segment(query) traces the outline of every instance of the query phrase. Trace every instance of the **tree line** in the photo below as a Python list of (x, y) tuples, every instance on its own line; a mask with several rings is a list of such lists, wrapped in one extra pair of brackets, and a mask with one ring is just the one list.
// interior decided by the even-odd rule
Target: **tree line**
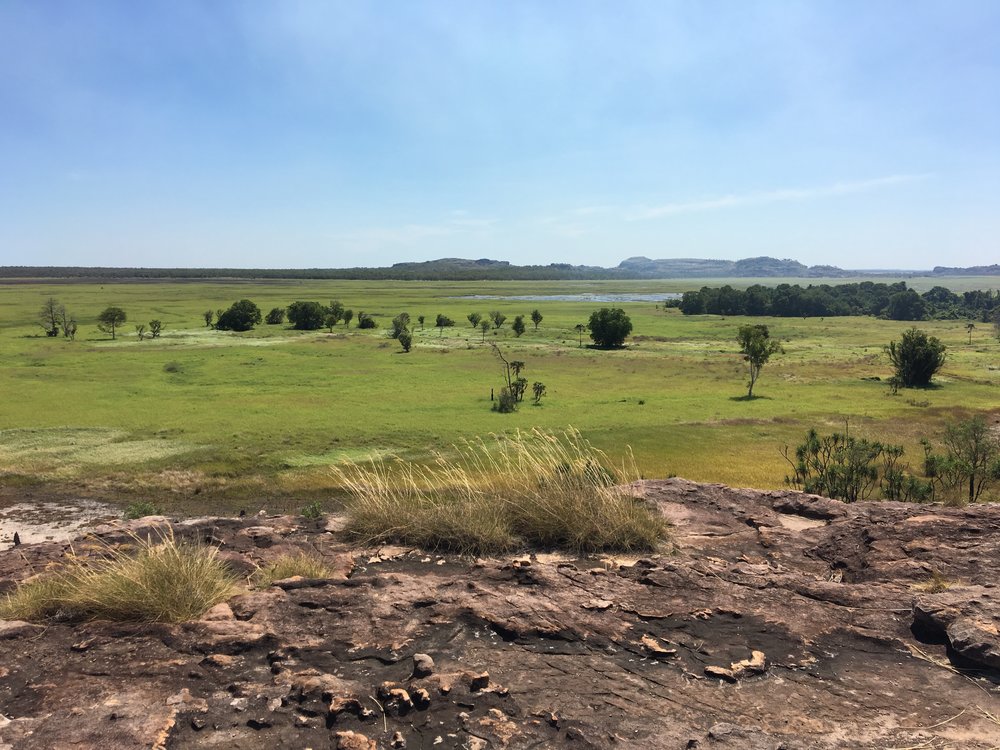
[(798, 285), (780, 284), (774, 287), (754, 285), (742, 290), (726, 285), (685, 292), (680, 300), (664, 302), (666, 307), (678, 307), (684, 315), (708, 314), (789, 317), (825, 317), (865, 315), (905, 321), (918, 321), (932, 319), (968, 319), (992, 323), (1000, 314), (1000, 293), (989, 290), (977, 290), (957, 294), (942, 286), (936, 286), (922, 294), (906, 287), (905, 281), (889, 284), (866, 281), (839, 285), (811, 285), (804, 287)]

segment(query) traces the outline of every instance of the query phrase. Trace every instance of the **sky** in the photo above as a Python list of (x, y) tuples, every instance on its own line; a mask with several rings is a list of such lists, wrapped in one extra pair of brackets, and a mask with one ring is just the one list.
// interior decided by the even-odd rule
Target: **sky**
[(493, 258), (521, 264), (558, 262), (612, 266), (631, 256), (735, 259), (763, 255), (856, 269), (978, 265), (1000, 262), (1000, 6), (996, 0), (697, 0), (379, 1), (228, 0), (0, 0), (0, 265), (321, 268), (386, 265), (444, 257)]

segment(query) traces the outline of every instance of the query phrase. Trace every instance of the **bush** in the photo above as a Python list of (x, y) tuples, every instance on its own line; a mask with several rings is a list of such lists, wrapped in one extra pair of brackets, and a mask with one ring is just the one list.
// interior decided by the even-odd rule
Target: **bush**
[(935, 337), (928, 337), (926, 333), (914, 327), (903, 333), (900, 343), (892, 341), (886, 349), (895, 371), (894, 378), (895, 383), (904, 387), (924, 387), (929, 385), (933, 375), (939, 371), (945, 362), (945, 346)]
[(159, 511), (157, 507), (152, 503), (147, 501), (137, 501), (128, 505), (123, 512), (123, 518), (127, 521), (154, 515), (158, 515)]
[(223, 311), (218, 315), (215, 326), (219, 330), (230, 330), (240, 332), (250, 330), (262, 321), (262, 315), (256, 304), (246, 298), (236, 302), (227, 310)]
[(580, 552), (606, 550), (652, 550), (667, 537), (667, 523), (657, 511), (636, 498), (627, 483), (639, 477), (631, 457), (613, 469), (606, 455), (594, 448), (573, 429), (556, 435), (537, 430), (526, 434), (518, 432), (511, 436), (494, 435), (491, 442), (480, 440), (456, 446), (454, 459), (439, 454), (430, 466), (396, 460), (389, 462), (379, 459), (371, 463), (350, 462), (333, 468), (337, 481), (348, 491), (348, 533), (367, 542), (398, 542), (432, 549), (445, 548), (471, 554), (497, 552), (527, 545)]
[(84, 558), (73, 555), (57, 571), (20, 584), (0, 605), (0, 618), (35, 620), (49, 619), (134, 621), (139, 622), (181, 622), (198, 618), (211, 607), (235, 594), (238, 580), (219, 558), (215, 548), (177, 542), (172, 534), (158, 539), (143, 540), (136, 537), (129, 549), (104, 545), (101, 558)]
[(408, 331), (401, 331), (396, 338), (397, 338), (404, 352), (408, 352), (411, 350), (412, 342), (412, 334)]
[(621, 308), (602, 308), (591, 314), (589, 323), (590, 335), (596, 346), (607, 349), (614, 348), (620, 348), (632, 330), (632, 324), (628, 315)]
[(327, 310), (317, 302), (311, 301), (296, 301), (287, 307), (287, 318), (296, 330), (317, 330), (323, 328), (326, 320)]
[(285, 317), (285, 308), (275, 307), (268, 312), (265, 318), (265, 323), (269, 325), (279, 325), (284, 323)]
[(317, 501), (313, 501), (302, 508), (301, 513), (303, 517), (309, 520), (317, 520), (323, 517), (323, 510), (321, 504)]
[(377, 328), (377, 324), (372, 315), (359, 311), (357, 319), (357, 327), (360, 329), (373, 329)]

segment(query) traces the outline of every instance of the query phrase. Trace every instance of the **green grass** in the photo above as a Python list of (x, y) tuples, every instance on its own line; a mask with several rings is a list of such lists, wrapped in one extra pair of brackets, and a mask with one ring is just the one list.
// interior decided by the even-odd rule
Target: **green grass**
[(455, 447), (456, 456), (439, 455), (431, 465), (382, 461), (333, 467), (336, 481), (349, 489), (347, 532), (367, 543), (393, 542), (474, 554), (491, 553), (524, 546), (577, 552), (654, 550), (666, 538), (667, 528), (663, 518), (635, 497), (627, 484), (639, 478), (631, 460), (615, 465), (573, 430), (554, 435), (537, 429), (530, 432), (479, 440)]
[[(948, 345), (949, 359), (935, 389), (889, 396), (886, 384), (863, 379), (892, 373), (882, 347), (911, 324), (862, 318), (764, 319), (786, 349), (765, 367), (752, 401), (741, 401), (746, 378), (734, 338), (743, 318), (688, 317), (644, 303), (625, 303), (637, 336), (624, 351), (604, 352), (578, 347), (574, 325), (585, 321), (598, 304), (454, 299), (458, 295), (683, 291), (703, 281), (502, 283), (351, 282), (7, 284), (0, 299), (0, 376), (4, 383), (3, 421), (0, 425), (0, 476), (14, 484), (44, 483), (67, 492), (155, 501), (165, 512), (195, 512), (252, 506), (296, 511), (309, 501), (338, 494), (327, 465), (394, 454), (424, 464), (451, 445), (495, 432), (574, 427), (617, 462), (631, 446), (641, 476), (675, 476), (747, 486), (780, 487), (786, 469), (778, 448), (799, 442), (809, 427), (841, 429), (848, 418), (853, 433), (904, 443), (911, 460), (918, 461), (920, 436), (938, 437), (947, 419), (970, 412), (996, 410), (1000, 347), (985, 324), (975, 329), (971, 347), (962, 320), (919, 324)], [(241, 297), (253, 298), (264, 311), (300, 299), (326, 302), (335, 297), (354, 310), (376, 314), (382, 327), (375, 331), (299, 332), (266, 324), (244, 335), (206, 330), (200, 312), (222, 307)], [(494, 337), (509, 357), (526, 361), (526, 378), (548, 385), (543, 405), (503, 416), (490, 411), (490, 390), (501, 386), (500, 364), (465, 320), (467, 312), (503, 310), (510, 320), (537, 307), (545, 316), (540, 328), (515, 339), (508, 324)], [(113, 342), (96, 330), (96, 314), (110, 304), (126, 309), (130, 325), (158, 317), (166, 327), (155, 342), (125, 335)], [(433, 320), (440, 311), (459, 322), (454, 329), (415, 329), (413, 351), (406, 355), (384, 337), (387, 322), (401, 310)], [(81, 327), (76, 341), (45, 338), (35, 323), (36, 312), (50, 294), (76, 313)], [(991, 285), (961, 278), (947, 283)]]
[(37, 621), (49, 619), (134, 621), (145, 622), (181, 622), (198, 618), (211, 607), (237, 593), (237, 579), (217, 557), (216, 548), (186, 544), (168, 536), (147, 541), (137, 538), (127, 547), (102, 547), (97, 557), (70, 556), (60, 567), (21, 584), (0, 603), (0, 619), (19, 619)]

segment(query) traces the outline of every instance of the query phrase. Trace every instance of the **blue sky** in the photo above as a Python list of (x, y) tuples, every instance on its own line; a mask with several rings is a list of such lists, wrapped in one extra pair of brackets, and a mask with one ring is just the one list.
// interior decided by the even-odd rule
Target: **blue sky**
[(0, 264), (231, 267), (341, 267), (449, 257), (490, 257), (520, 263), (563, 262), (614, 265), (627, 256), (734, 258), (768, 255), (853, 268), (920, 268), (1000, 262), (1000, 2), (907, 0), (616, 2), (414, 2), (107, 1), (5, 0), (0, 3)]

